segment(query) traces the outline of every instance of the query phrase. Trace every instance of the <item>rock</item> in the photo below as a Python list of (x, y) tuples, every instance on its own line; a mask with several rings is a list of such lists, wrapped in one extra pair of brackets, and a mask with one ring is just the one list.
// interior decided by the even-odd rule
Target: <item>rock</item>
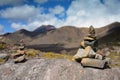
[(17, 53), (11, 55), (14, 60), (15, 63), (18, 63), (26, 61), (25, 52), (24, 50), (18, 50)]
[(81, 60), (81, 64), (84, 66), (87, 66), (99, 68), (104, 68), (105, 66), (105, 61), (103, 60), (94, 59), (90, 58), (84, 58)]
[(87, 57), (92, 58), (94, 58), (96, 54), (93, 49), (89, 46), (88, 45), (85, 49), (85, 50), (88, 55)]
[(8, 56), (8, 54), (4, 54), (0, 53), (0, 59), (6, 59)]
[(95, 36), (95, 30), (93, 26), (91, 25), (89, 28), (89, 33), (91, 36)]
[(7, 61), (9, 57), (9, 55), (4, 53), (0, 53), (0, 64), (1, 64)]
[(102, 60), (103, 58), (103, 56), (99, 54), (96, 54), (95, 56), (95, 60), (96, 59)]
[(91, 58), (95, 57), (96, 54), (90, 46), (88, 46), (84, 49), (79, 48), (79, 49), (75, 55), (74, 54), (73, 58), (78, 60), (78, 59), (82, 60), (80, 59), (85, 58), (87, 57)]
[(83, 57), (87, 57), (88, 54), (85, 54), (85, 50), (80, 48), (79, 48), (77, 52), (73, 57), (75, 59), (82, 59)]
[(90, 68), (83, 68), (80, 63), (70, 61), (65, 59), (50, 59), (52, 60), (48, 59), (34, 59), (32, 60), (28, 60), (27, 62), (23, 63), (21, 63), (15, 64), (11, 62), (3, 64), (4, 65), (0, 65), (0, 80), (120, 80), (120, 75), (119, 77), (120, 72), (120, 68), (115, 68), (100, 70), (102, 69)]
[(13, 60), (15, 61), (13, 62), (17, 63), (24, 62), (26, 60), (25, 55), (19, 57)]
[(86, 40), (94, 41), (95, 39), (91, 37), (86, 36), (88, 37), (84, 37), (84, 40), (88, 41)]

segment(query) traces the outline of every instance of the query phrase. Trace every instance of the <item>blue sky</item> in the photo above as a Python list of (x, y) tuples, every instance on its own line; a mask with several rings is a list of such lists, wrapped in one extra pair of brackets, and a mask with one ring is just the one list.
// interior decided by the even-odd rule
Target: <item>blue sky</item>
[(53, 25), (58, 28), (62, 26), (69, 25), (79, 27), (88, 27), (91, 25), (93, 25), (95, 27), (101, 27), (116, 21), (120, 22), (120, 0), (0, 0), (0, 34), (2, 34), (8, 32), (13, 32), (20, 29), (24, 29), (23, 28), (31, 31), (42, 25)]

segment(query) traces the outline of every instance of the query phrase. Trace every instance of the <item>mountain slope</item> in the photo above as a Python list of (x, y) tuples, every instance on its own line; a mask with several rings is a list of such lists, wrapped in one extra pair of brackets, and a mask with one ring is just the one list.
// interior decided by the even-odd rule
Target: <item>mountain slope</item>
[(29, 36), (31, 36), (31, 32), (24, 29), (23, 29), (16, 31), (16, 32), (5, 35), (3, 35), (3, 38), (6, 43), (11, 44), (15, 44), (21, 40), (21, 39), (25, 39), (25, 44), (27, 41), (27, 44), (30, 39), (31, 41), (31, 37)]
[[(73, 26), (64, 26), (60, 28), (56, 29), (51, 29), (55, 27), (53, 26), (47, 25), (46, 27), (44, 26), (46, 28), (41, 28), (41, 27), (32, 32), (30, 32), (26, 30), (23, 29), (13, 33), (9, 34), (5, 36), (3, 34), (4, 40), (5, 41), (9, 43), (17, 43), (20, 39), (24, 39), (24, 41), (26, 45), (31, 47), (32, 48), (36, 47), (37, 45), (37, 49), (41, 49), (41, 48), (43, 49), (44, 47), (45, 50), (49, 48), (53, 50), (57, 49), (58, 48), (63, 49), (63, 50), (68, 48), (72, 49), (73, 48), (78, 48), (80, 46), (80, 42), (82, 41), (84, 36), (88, 33), (88, 28), (77, 28)], [(97, 28), (95, 29), (96, 31), (96, 35), (99, 41), (99, 46), (109, 44), (112, 42), (112, 45), (117, 44), (117, 45), (120, 44), (120, 23), (118, 22), (114, 22), (114, 23), (107, 25), (101, 28)], [(44, 30), (44, 32), (41, 32), (41, 30)]]
[[(62, 27), (56, 30), (47, 32), (47, 33), (41, 36), (42, 35), (39, 35), (32, 40), (29, 45), (33, 45), (44, 44), (61, 44), (62, 46), (63, 47), (68, 48), (72, 48), (79, 47), (80, 43), (85, 35), (88, 33), (88, 28), (78, 28), (71, 26), (66, 26)], [(120, 23), (118, 22), (114, 22), (114, 23), (107, 25), (101, 28), (98, 28), (94, 29), (96, 30), (96, 35), (98, 39), (99, 43), (100, 46), (104, 44), (106, 44), (104, 45), (108, 44), (112, 42), (116, 42), (119, 43), (120, 41)]]
[(48, 31), (55, 30), (56, 28), (52, 25), (43, 25), (39, 27), (32, 32), (32, 36), (36, 36), (42, 33), (44, 33)]
[(101, 44), (110, 44), (108, 45), (112, 44), (111, 45), (117, 44), (117, 46), (120, 42), (120, 23), (119, 22), (115, 22), (115, 23), (110, 24), (104, 27), (100, 28), (98, 37), (100, 45)]
[(59, 44), (70, 45), (71, 42), (71, 44), (74, 43), (79, 43), (79, 40), (80, 42), (84, 34), (83, 33), (81, 30), (81, 29), (74, 27), (69, 26), (65, 26), (56, 30), (47, 32), (47, 33), (42, 36), (40, 35), (36, 36), (34, 40), (30, 42), (30, 46), (31, 45), (35, 44), (33, 45), (37, 44), (35, 45), (40, 44)]
[(22, 29), (12, 33), (5, 34), (1, 37), (3, 37), (5, 42), (7, 43), (11, 43), (15, 44), (15, 43), (19, 42), (19, 40), (23, 39), (25, 43), (26, 44), (30, 44), (28, 43), (34, 39), (32, 38), (38, 35), (44, 34), (46, 32), (53, 30), (55, 30), (55, 27), (51, 25), (44, 25), (39, 27), (33, 31), (28, 31), (24, 29)]

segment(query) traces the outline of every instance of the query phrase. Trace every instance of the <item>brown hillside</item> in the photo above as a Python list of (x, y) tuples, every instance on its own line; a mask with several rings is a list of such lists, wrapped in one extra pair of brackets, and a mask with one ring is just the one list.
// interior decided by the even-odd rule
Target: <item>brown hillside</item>
[[(42, 49), (41, 48), (45, 50), (51, 51), (52, 50), (61, 50), (77, 48), (79, 47), (80, 43), (85, 35), (88, 33), (88, 28), (77, 28), (73, 26), (66, 26), (56, 29), (43, 32), (33, 36), (34, 33), (35, 35), (34, 31), (32, 32), (28, 31), (23, 29), (10, 34), (5, 35), (1, 36), (3, 37), (5, 42), (10, 43), (17, 43), (20, 39), (24, 39), (25, 44), (28, 46), (35, 46), (31, 48), (33, 48), (37, 46), (38, 49)], [(104, 45), (112, 43), (112, 45), (117, 44), (117, 45), (120, 44), (120, 23), (118, 22), (114, 22), (114, 23), (107, 25), (101, 28), (96, 28), (96, 34), (99, 41), (99, 44), (100, 46), (104, 44)]]

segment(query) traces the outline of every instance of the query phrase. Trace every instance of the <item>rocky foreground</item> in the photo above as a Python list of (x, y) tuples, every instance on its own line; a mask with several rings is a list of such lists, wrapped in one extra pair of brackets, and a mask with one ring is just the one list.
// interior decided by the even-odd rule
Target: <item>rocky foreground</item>
[(4, 64), (0, 65), (0, 80), (120, 80), (120, 68), (103, 69), (89, 68), (83, 68), (79, 63), (66, 60), (67, 59), (34, 59), (30, 60), (26, 61), (28, 62), (15, 64), (12, 62), (7, 62)]

